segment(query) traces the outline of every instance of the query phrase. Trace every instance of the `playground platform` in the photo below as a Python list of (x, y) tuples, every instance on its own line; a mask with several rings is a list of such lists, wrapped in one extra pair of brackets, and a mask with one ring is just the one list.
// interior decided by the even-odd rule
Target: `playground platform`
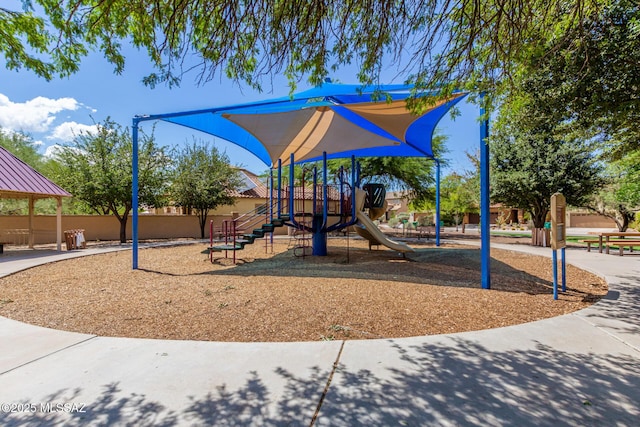
[[(4, 426), (49, 425), (276, 426), (378, 426), (539, 425), (636, 426), (640, 411), (640, 256), (621, 257), (567, 248), (567, 262), (604, 276), (609, 284), (609, 294), (590, 308), (563, 316), (510, 327), (457, 334), (381, 340), (283, 343), (231, 343), (110, 338), (41, 328), (0, 317), (0, 424)], [(44, 262), (126, 248), (105, 247), (33, 257), (33, 252), (0, 257), (0, 276)], [(516, 245), (508, 249), (550, 256), (550, 249)]]

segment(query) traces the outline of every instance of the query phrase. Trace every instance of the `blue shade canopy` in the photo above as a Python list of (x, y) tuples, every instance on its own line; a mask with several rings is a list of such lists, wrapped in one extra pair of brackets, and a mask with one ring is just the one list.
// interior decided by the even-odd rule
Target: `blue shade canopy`
[(294, 153), (296, 163), (317, 160), (325, 151), (329, 158), (381, 156), (408, 156), (433, 157), (432, 134), (437, 124), (447, 111), (467, 94), (458, 91), (446, 100), (437, 101), (417, 116), (406, 108), (406, 101), (411, 95), (412, 85), (384, 85), (372, 87), (327, 83), (320, 86), (286, 97), (258, 102), (186, 112), (149, 116), (144, 119), (157, 119), (185, 126), (229, 141), (247, 150), (262, 160), (265, 164), (273, 166), (280, 160), (286, 165)]

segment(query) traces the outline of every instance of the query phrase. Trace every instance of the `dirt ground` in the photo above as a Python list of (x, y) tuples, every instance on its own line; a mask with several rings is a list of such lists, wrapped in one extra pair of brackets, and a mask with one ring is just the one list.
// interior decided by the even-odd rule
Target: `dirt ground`
[(601, 278), (569, 265), (567, 269), (567, 291), (554, 301), (552, 295), (552, 267), (550, 259), (492, 248), (492, 290), (480, 290), (480, 249), (464, 245), (446, 244), (438, 248), (423, 240), (409, 242), (417, 250), (405, 258), (383, 247), (369, 251), (366, 241), (356, 239), (330, 238), (327, 257), (295, 257), (289, 239), (276, 240), (271, 254), (261, 242), (236, 253), (240, 259), (236, 266), (225, 258), (211, 263), (203, 243), (140, 250), (139, 271), (131, 270), (131, 251), (125, 251), (73, 259), (35, 268), (0, 279), (0, 315), (40, 326), (106, 336), (215, 341), (262, 342), (386, 338), (448, 333), (501, 327), (557, 316), (585, 308), (607, 293), (607, 286)]

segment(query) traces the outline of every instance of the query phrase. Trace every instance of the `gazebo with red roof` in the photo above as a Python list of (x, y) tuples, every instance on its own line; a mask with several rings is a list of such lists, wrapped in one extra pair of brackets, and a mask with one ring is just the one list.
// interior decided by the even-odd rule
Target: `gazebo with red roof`
[(71, 197), (72, 195), (52, 182), (2, 147), (0, 147), (0, 198), (23, 199), (28, 199), (29, 203), (29, 247), (33, 248), (34, 239), (33, 234), (33, 225), (34, 205), (35, 199), (48, 198), (55, 198), (57, 201), (57, 210), (56, 233), (57, 250), (61, 251), (62, 233), (62, 222), (61, 218), (62, 210), (62, 197)]

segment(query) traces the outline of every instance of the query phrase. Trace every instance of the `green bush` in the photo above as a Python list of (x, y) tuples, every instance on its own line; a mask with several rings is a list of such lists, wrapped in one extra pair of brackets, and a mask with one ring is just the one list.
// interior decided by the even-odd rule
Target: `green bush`
[(629, 224), (629, 228), (632, 228), (636, 230), (636, 231), (640, 231), (640, 212), (637, 212), (635, 215), (635, 220), (633, 221)]

